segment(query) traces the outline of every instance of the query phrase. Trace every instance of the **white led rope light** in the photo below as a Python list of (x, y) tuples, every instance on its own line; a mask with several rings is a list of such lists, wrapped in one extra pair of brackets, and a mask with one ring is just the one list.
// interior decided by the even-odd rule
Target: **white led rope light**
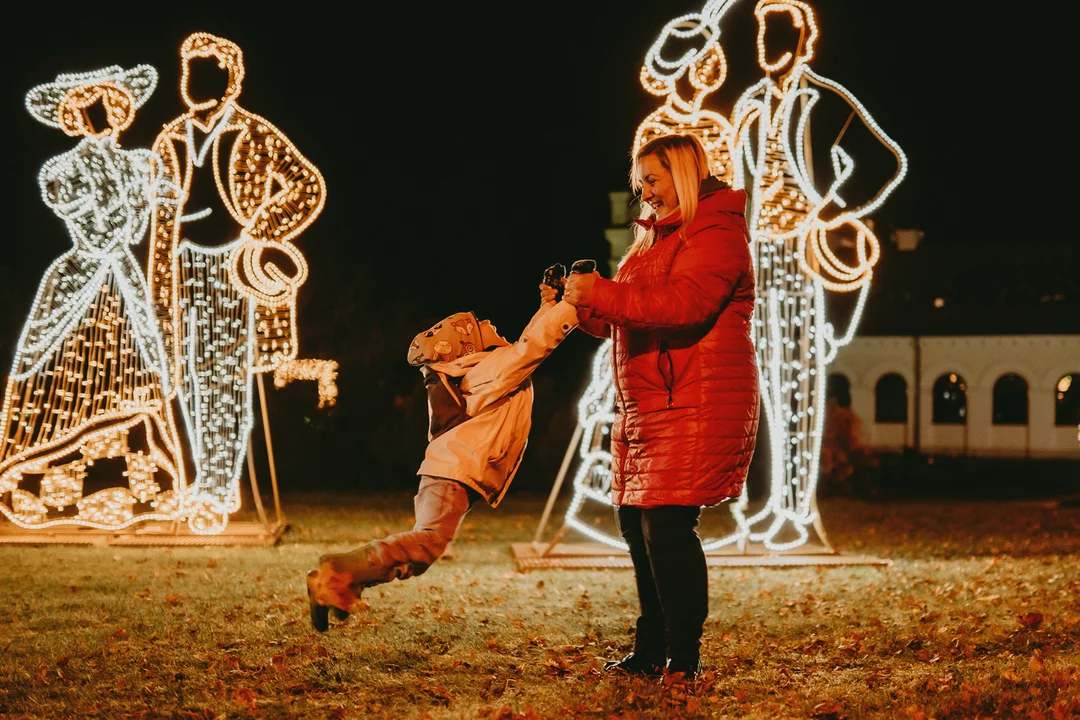
[[(326, 187), (321, 174), (272, 123), (237, 104), (245, 71), (242, 52), (234, 42), (206, 33), (193, 33), (181, 44), (181, 97), (189, 110), (166, 125), (153, 146), (163, 159), (166, 176), (188, 191), (197, 168), (212, 167), (220, 208), (178, 208), (156, 214), (153, 219), (154, 246), (147, 269), (153, 298), (166, 345), (168, 369), (179, 393), (196, 473), (182, 507), (193, 533), (219, 534), (240, 505), (240, 479), (254, 418), (252, 383), (255, 372), (273, 372), (297, 359), (296, 297), (309, 272), (301, 251), (292, 243), (324, 209)], [(194, 99), (189, 92), (190, 64), (196, 58), (212, 58), (229, 76), (222, 98)], [(200, 244), (200, 219), (216, 211), (235, 219), (235, 238), (222, 245)], [(330, 402), (322, 366), (282, 377), (320, 380), (320, 403)], [(289, 273), (273, 262), (267, 250), (285, 256), (294, 269)]]
[[(144, 238), (150, 217), (158, 208), (177, 202), (178, 189), (161, 176), (156, 155), (146, 149), (122, 150), (117, 139), (155, 87), (157, 75), (151, 66), (141, 65), (126, 71), (116, 65), (93, 72), (64, 74), (27, 92), (26, 108), (37, 120), (82, 139), (74, 148), (46, 162), (38, 176), (44, 203), (64, 221), (75, 246), (51, 264), (42, 278), (20, 337), (0, 412), (0, 494), (10, 493), (10, 505), (0, 502), (0, 512), (21, 527), (38, 528), (71, 525), (114, 529), (147, 519), (175, 519), (176, 508), (161, 505), (186, 487), (176, 428), (165, 397), (170, 389), (165, 369), (163, 343), (149, 308), (148, 286), (130, 249)], [(85, 498), (82, 493), (87, 470), (97, 459), (124, 457), (128, 487), (108, 488)], [(128, 448), (128, 431), (139, 424), (144, 435), (148, 454)], [(95, 128), (86, 111), (97, 104), (104, 106), (107, 127)], [(38, 496), (21, 487), (26, 475), (42, 475)], [(168, 476), (170, 489), (162, 492), (158, 479)], [(51, 508), (61, 512), (74, 506), (78, 511), (57, 516)], [(150, 511), (134, 507), (136, 503), (150, 505)]]
[[(672, 132), (691, 132), (706, 140), (714, 173), (750, 194), (749, 230), (758, 285), (753, 326), (764, 411), (770, 431), (772, 460), (769, 498), (765, 506), (749, 517), (747, 490), (729, 506), (737, 527), (731, 535), (703, 542), (705, 550), (754, 541), (773, 551), (791, 550), (809, 541), (808, 527), (818, 520), (814, 510), (825, 409), (825, 371), (839, 348), (851, 341), (865, 306), (873, 269), (880, 256), (880, 243), (862, 218), (878, 208), (907, 174), (907, 158), (851, 93), (839, 84), (815, 73), (807, 66), (819, 34), (811, 7), (802, 1), (760, 0), (754, 10), (759, 22), (759, 65), (766, 76), (747, 89), (735, 104), (730, 121), (714, 111), (702, 109), (705, 96), (717, 87), (703, 86), (691, 102), (679, 97), (674, 84), (711, 53), (722, 60), (718, 44), (719, 20), (731, 3), (709, 1), (701, 13), (682, 16), (668, 23), (647, 54), (641, 77), (645, 90), (668, 99), (640, 125), (635, 136), (634, 151), (654, 137)], [(854, 159), (836, 143), (828, 149), (835, 180), (823, 193), (813, 184), (810, 163), (812, 148), (806, 147), (811, 111), (825, 93), (840, 97), (897, 161), (897, 170), (869, 201), (853, 207), (840, 194), (856, 167)], [(574, 495), (567, 513), (567, 524), (598, 541), (624, 549), (625, 543), (581, 522), (575, 517), (586, 499), (610, 502), (610, 455), (600, 450), (596, 423), (613, 422), (614, 395), (604, 395), (612, 383), (609, 367), (606, 376), (598, 363), (610, 363), (610, 340), (597, 353), (592, 380), (579, 408), (579, 423), (584, 429)], [(772, 64), (765, 59), (765, 22), (772, 13), (786, 13), (802, 32), (801, 54), (786, 53)], [(847, 331), (839, 336), (825, 317), (824, 290), (840, 292), (860, 291)], [(665, 60), (661, 51), (668, 39), (698, 36), (707, 39), (697, 51), (688, 51), (675, 60)], [(854, 234), (855, 263), (845, 262), (834, 252), (827, 239), (838, 232)], [(600, 414), (594, 399), (608, 397), (607, 415)], [(841, 211), (829, 219), (821, 218), (822, 211), (831, 204)], [(779, 83), (770, 75), (792, 64)]]

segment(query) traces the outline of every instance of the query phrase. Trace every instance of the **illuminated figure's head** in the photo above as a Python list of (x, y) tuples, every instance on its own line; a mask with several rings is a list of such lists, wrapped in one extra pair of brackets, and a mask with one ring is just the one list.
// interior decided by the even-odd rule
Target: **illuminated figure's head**
[[(242, 52), (236, 44), (223, 38), (206, 33), (194, 33), (186, 38), (182, 44), (180, 52), (182, 60), (181, 98), (191, 111), (198, 112), (219, 108), (238, 97), (241, 91), (244, 69)], [(211, 64), (205, 61), (211, 59), (217, 68), (227, 73), (227, 84), (217, 97), (207, 96), (192, 87), (193, 75), (202, 73), (211, 68)], [(192, 72), (195, 67), (199, 68), (196, 74)]]
[[(799, 0), (759, 0), (754, 12), (758, 22), (757, 48), (759, 66), (769, 74), (784, 78), (812, 58), (818, 33), (813, 10), (809, 5)], [(792, 39), (778, 42), (776, 36), (781, 34)], [(792, 29), (798, 34), (798, 39), (794, 40)]]
[(116, 137), (133, 122), (136, 110), (144, 104), (156, 86), (157, 74), (152, 66), (140, 65), (127, 70), (115, 65), (92, 72), (61, 74), (52, 82), (37, 86), (29, 91), (25, 99), (26, 107), (33, 117), (46, 125), (60, 129), (72, 137), (104, 137), (110, 135)]
[[(727, 76), (727, 61), (719, 42), (719, 20), (731, 3), (727, 0), (710, 0), (703, 12), (685, 15), (668, 22), (648, 52), (640, 73), (641, 84), (650, 94), (665, 97), (683, 112), (699, 112), (706, 96), (720, 88)], [(689, 42), (692, 47), (676, 58), (665, 57), (665, 52), (672, 53), (671, 47), (684, 47)]]

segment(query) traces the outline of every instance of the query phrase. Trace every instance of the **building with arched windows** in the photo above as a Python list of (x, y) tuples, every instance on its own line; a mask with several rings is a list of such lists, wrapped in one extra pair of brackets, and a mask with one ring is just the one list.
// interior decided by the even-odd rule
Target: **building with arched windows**
[[(884, 244), (856, 339), (841, 350), (828, 369), (830, 394), (842, 405), (846, 393), (860, 424), (863, 443), (881, 451), (911, 449), (928, 455), (943, 454), (989, 457), (1080, 460), (1080, 274), (1077, 247), (1058, 242), (994, 242), (989, 240), (942, 242), (901, 242), (903, 233), (893, 233), (892, 242)], [(834, 318), (843, 315), (843, 302), (852, 303), (854, 298), (836, 297)]]
[(829, 369), (828, 393), (841, 405), (849, 404), (861, 424), (863, 442), (878, 450), (914, 449), (927, 454), (957, 454), (996, 457), (1080, 459), (1080, 335), (1004, 335), (998, 336), (858, 337), (840, 351)]

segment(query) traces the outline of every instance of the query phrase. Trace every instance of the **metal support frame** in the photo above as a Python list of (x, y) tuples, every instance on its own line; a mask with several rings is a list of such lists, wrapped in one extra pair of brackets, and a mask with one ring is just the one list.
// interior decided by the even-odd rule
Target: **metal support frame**
[[(528, 543), (512, 543), (512, 549), (520, 571), (546, 568), (587, 569), (632, 567), (628, 552), (601, 543), (563, 543), (570, 526), (564, 521), (549, 540), (544, 542), (542, 538), (584, 429), (578, 424), (565, 454), (532, 541)], [(829, 541), (817, 507), (817, 497), (812, 498), (812, 510), (815, 515), (813, 526), (818, 542), (808, 542), (792, 551), (778, 552), (769, 550), (758, 544), (744, 542), (707, 552), (706, 560), (709, 567), (738, 567), (761, 566), (780, 567), (818, 565), (865, 565), (888, 566), (892, 562), (886, 559), (842, 553), (836, 550)]]

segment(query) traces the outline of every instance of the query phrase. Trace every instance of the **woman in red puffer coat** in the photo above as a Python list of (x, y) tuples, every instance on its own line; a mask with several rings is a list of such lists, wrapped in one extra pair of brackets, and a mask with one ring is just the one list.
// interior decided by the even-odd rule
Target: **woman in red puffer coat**
[(696, 528), (701, 509), (740, 495), (755, 446), (759, 403), (758, 371), (751, 330), (755, 296), (755, 276), (744, 215), (746, 195), (709, 176), (707, 154), (695, 136), (674, 134), (655, 139), (640, 148), (633, 159), (632, 183), (650, 214), (637, 222), (636, 238), (612, 281), (595, 273), (567, 278), (564, 299), (578, 308), (581, 329), (596, 336), (612, 338), (613, 377), (617, 393), (612, 439), (612, 491), (620, 532), (628, 544), (635, 569), (641, 611), (632, 654), (607, 666), (639, 674), (681, 673), (691, 678), (698, 673), (700, 640), (708, 608), (706, 563)]

